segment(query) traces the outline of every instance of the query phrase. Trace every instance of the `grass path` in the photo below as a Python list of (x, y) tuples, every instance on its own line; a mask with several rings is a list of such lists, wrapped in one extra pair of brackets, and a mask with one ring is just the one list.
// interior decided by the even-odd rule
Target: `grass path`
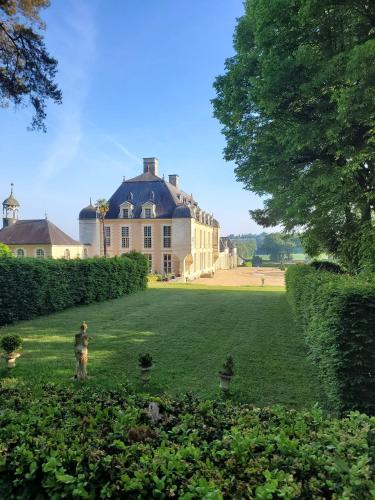
[[(233, 288), (187, 285), (156, 286), (138, 294), (108, 302), (76, 308), (1, 329), (0, 334), (18, 333), (24, 338), (24, 352), (12, 374), (17, 380), (32, 382), (35, 386), (48, 381), (69, 385), (76, 384), (70, 378), (74, 372), (73, 338), (82, 320), (88, 321), (90, 334), (94, 338), (90, 346), (89, 373), (92, 377), (88, 383), (94, 387), (98, 385), (110, 388), (127, 380), (139, 391), (142, 387), (138, 380), (137, 359), (140, 352), (149, 352), (153, 355), (156, 365), (147, 391), (156, 394), (164, 392), (172, 395), (189, 391), (206, 398), (219, 397), (217, 373), (227, 354), (233, 355), (236, 365), (236, 375), (232, 383), (232, 399), (261, 406), (278, 403), (294, 407), (310, 406), (319, 399), (319, 388), (312, 367), (306, 357), (303, 340), (293, 324), (284, 291), (246, 287)], [(7, 371), (2, 367), (0, 377), (7, 377)]]

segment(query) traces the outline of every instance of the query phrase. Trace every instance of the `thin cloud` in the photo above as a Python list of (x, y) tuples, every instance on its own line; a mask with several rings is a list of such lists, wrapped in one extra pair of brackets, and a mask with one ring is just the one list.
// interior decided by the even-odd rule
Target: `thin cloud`
[(63, 105), (53, 112), (56, 120), (54, 128), (57, 132), (43, 164), (41, 170), (43, 176), (48, 178), (71, 166), (79, 151), (83, 135), (82, 128), (82, 112), (88, 93), (90, 85), (90, 72), (95, 54), (95, 40), (96, 36), (93, 12), (88, 2), (69, 1), (69, 8), (64, 9), (68, 16), (62, 22), (58, 35), (59, 45), (62, 49), (62, 53), (57, 55), (61, 77), (61, 86), (63, 90)]
[(126, 147), (111, 136), (107, 134), (103, 134), (103, 137), (114, 145), (121, 151), (130, 159), (141, 165), (142, 164), (142, 160), (136, 155), (129, 151)]

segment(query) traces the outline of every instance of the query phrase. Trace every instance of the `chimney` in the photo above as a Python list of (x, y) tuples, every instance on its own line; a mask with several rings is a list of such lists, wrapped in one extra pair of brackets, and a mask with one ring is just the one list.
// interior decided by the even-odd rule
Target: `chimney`
[(154, 175), (158, 177), (158, 162), (159, 162), (158, 158), (154, 157), (149, 157), (151, 158), (143, 158), (143, 172), (145, 173), (149, 172)]
[(179, 189), (179, 175), (174, 174), (170, 174), (169, 177), (169, 183), (173, 185), (178, 189)]

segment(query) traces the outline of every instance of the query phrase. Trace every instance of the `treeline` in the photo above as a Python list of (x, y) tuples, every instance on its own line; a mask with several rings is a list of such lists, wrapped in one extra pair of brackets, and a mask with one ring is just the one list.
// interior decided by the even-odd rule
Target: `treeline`
[(304, 253), (304, 249), (298, 236), (288, 235), (282, 232), (276, 233), (268, 233), (264, 232), (258, 235), (250, 233), (237, 235), (232, 234), (228, 236), (237, 248), (238, 255), (246, 259), (250, 259), (255, 255), (270, 255), (271, 261), (278, 262), (284, 259), (292, 259), (292, 254), (299, 253)]

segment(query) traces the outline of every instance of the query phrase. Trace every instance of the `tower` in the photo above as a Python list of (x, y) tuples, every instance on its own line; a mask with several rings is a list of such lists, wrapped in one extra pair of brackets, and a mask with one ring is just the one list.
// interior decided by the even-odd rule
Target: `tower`
[(11, 192), (8, 198), (4, 200), (2, 205), (3, 207), (3, 228), (7, 227), (17, 222), (18, 218), (18, 211), (20, 206), (18, 201), (14, 198), (13, 193), (14, 184), (11, 182)]

